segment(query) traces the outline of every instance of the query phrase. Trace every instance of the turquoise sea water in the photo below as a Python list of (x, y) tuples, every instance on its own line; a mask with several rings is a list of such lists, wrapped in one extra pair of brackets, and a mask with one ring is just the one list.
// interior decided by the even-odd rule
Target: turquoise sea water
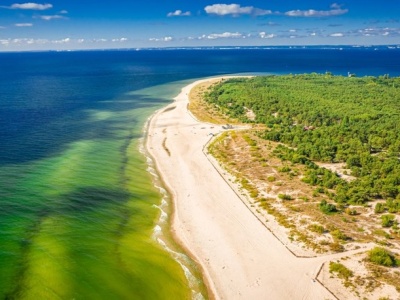
[(168, 230), (169, 200), (157, 179), (157, 175), (143, 148), (143, 132), (146, 121), (153, 112), (170, 102), (183, 86), (198, 78), (215, 75), (239, 73), (293, 73), (330, 71), (335, 74), (380, 75), (388, 73), (393, 76), (400, 75), (400, 50), (383, 48), (376, 49), (276, 49), (181, 50), (8, 53), (0, 53), (0, 299), (175, 299), (208, 298), (196, 266), (173, 241)]

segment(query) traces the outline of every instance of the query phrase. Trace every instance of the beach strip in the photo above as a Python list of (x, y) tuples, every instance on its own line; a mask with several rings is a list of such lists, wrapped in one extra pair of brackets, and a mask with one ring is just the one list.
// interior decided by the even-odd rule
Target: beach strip
[(173, 200), (174, 212), (172, 223), (172, 230), (177, 240), (200, 266), (212, 298), (221, 299), (336, 299), (333, 295), (315, 279), (324, 259), (320, 258), (299, 258), (294, 256), (253, 214), (210, 161), (205, 153), (206, 144), (223, 130), (222, 126), (198, 122), (187, 110), (190, 90), (198, 84), (213, 78), (196, 81), (184, 87), (173, 103), (158, 111), (150, 120), (146, 145), (148, 151), (153, 158), (158, 171)]

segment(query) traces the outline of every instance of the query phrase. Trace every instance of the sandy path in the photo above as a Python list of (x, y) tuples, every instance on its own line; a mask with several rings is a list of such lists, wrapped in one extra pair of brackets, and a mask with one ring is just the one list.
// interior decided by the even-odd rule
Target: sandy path
[(210, 138), (210, 133), (216, 134), (221, 130), (220, 126), (201, 123), (195, 120), (187, 111), (188, 95), (191, 88), (201, 81), (197, 81), (183, 88), (181, 93), (176, 97), (174, 102), (154, 115), (150, 122), (147, 143), (148, 150), (153, 157), (159, 172), (174, 199), (175, 213), (173, 221), (173, 230), (183, 246), (187, 248), (202, 267), (210, 288), (217, 299), (334, 299), (336, 298), (318, 282), (314, 279), (326, 257), (310, 258), (296, 258), (277, 240), (243, 203), (212, 165), (203, 152), (203, 148)]

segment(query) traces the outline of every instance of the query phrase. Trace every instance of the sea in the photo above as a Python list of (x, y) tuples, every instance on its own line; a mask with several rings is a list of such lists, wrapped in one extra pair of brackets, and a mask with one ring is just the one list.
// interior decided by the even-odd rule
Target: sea
[(146, 125), (150, 116), (157, 110), (170, 103), (182, 87), (199, 78), (232, 74), (239, 75), (295, 74), (312, 72), (346, 76), (349, 72), (358, 76), (400, 76), (400, 45), (360, 47), (351, 46), (301, 47), (256, 47), (132, 49), (93, 51), (29, 52), (0, 52), (0, 299), (208, 299), (207, 291), (199, 269), (184, 250), (174, 242), (169, 226), (172, 212), (170, 199), (144, 146)]

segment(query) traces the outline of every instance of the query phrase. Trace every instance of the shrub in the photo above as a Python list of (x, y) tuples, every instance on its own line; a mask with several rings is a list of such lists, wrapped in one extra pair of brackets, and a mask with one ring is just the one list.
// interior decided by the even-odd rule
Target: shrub
[(331, 234), (334, 238), (345, 241), (349, 239), (349, 237), (343, 233), (343, 232), (338, 229), (331, 231)]
[(343, 252), (344, 250), (343, 244), (342, 246), (340, 243), (336, 242), (330, 244), (330, 249), (334, 252)]
[(254, 199), (255, 198), (257, 198), (259, 194), (257, 189), (254, 189), (250, 191), (250, 197)]
[(338, 211), (335, 205), (329, 203), (328, 204), (326, 200), (322, 200), (319, 205), (320, 210), (324, 213), (327, 214), (331, 214)]
[(373, 263), (384, 266), (391, 267), (396, 266), (396, 260), (393, 254), (391, 253), (387, 250), (383, 248), (379, 247), (375, 247), (368, 252), (368, 260)]
[(354, 216), (354, 215), (358, 215), (358, 214), (357, 210), (349, 208), (346, 208), (345, 211), (346, 214)]
[(290, 200), (293, 200), (292, 196), (291, 196), (287, 194), (278, 194), (278, 198), (282, 200), (288, 200), (286, 201)]
[(392, 227), (395, 223), (395, 216), (390, 214), (386, 214), (381, 216), (382, 224), (383, 227)]
[(300, 196), (302, 197), (298, 197), (305, 202), (309, 202), (309, 199), (305, 196)]
[(377, 213), (383, 213), (385, 209), (385, 205), (382, 203), (378, 203), (375, 205), (374, 212)]
[(400, 199), (392, 200), (394, 199), (387, 199), (386, 202), (386, 206), (389, 212), (392, 213), (396, 213), (400, 211)]
[(325, 228), (322, 226), (318, 224), (315, 223), (310, 225), (309, 224), (308, 229), (311, 231), (316, 233), (323, 234), (325, 232)]
[(270, 176), (267, 178), (268, 182), (273, 182), (277, 179), (273, 176)]
[(291, 171), (291, 168), (287, 166), (286, 166), (279, 168), (280, 173), (281, 172), (283, 172), (287, 173)]
[(338, 277), (347, 280), (353, 276), (353, 272), (346, 267), (342, 264), (340, 263), (330, 262), (329, 267), (330, 274), (334, 272), (337, 273)]

